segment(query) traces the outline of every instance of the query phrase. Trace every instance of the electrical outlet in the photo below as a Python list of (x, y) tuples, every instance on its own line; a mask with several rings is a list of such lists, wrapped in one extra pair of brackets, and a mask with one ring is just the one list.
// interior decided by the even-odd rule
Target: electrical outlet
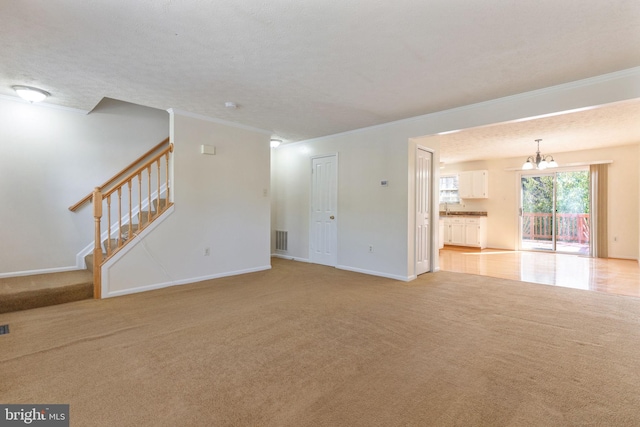
[(210, 256), (210, 249), (211, 248), (207, 247), (205, 249), (204, 247), (203, 255), (206, 256)]
[(375, 252), (374, 251), (373, 245), (369, 245), (369, 252), (371, 253)]

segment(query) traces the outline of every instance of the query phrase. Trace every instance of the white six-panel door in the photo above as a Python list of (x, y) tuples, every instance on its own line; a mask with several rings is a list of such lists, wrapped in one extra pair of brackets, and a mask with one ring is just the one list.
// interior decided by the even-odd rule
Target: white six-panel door
[(416, 154), (416, 177), (415, 181), (416, 197), (416, 275), (422, 274), (427, 272), (431, 269), (430, 265), (431, 235), (430, 229), (431, 225), (431, 194), (430, 190), (431, 180), (431, 171), (432, 153), (417, 147)]
[(337, 155), (312, 158), (311, 230), (310, 243), (310, 261), (314, 263), (332, 266), (336, 266), (337, 262)]

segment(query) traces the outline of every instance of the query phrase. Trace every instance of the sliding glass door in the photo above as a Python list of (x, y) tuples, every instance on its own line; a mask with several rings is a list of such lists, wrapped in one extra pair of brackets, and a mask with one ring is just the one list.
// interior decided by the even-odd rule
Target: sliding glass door
[(567, 171), (522, 175), (520, 179), (521, 191), (520, 226), (520, 249), (525, 250), (553, 251), (589, 255), (590, 222), (589, 205), (589, 172), (585, 169)]
[(538, 174), (536, 175), (527, 175), (521, 177), (521, 207), (520, 211), (521, 225), (521, 249), (526, 250), (534, 250), (555, 251), (555, 237), (553, 231), (553, 213), (555, 210), (555, 178), (554, 174)]

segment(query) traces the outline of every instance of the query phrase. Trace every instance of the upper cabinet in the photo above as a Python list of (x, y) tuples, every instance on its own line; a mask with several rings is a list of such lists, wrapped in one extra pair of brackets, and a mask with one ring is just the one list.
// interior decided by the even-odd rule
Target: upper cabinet
[(484, 198), (488, 198), (488, 171), (484, 170), (480, 170), (478, 171), (467, 171), (459, 173), (459, 194), (461, 199)]

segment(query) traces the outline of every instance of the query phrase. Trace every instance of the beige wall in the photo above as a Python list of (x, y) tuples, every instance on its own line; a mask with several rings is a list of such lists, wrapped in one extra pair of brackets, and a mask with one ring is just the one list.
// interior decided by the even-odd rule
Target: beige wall
[[(640, 148), (637, 144), (604, 149), (578, 151), (563, 153), (552, 153), (559, 164), (584, 163), (612, 160), (609, 170), (608, 231), (609, 239), (608, 248), (610, 257), (617, 258), (638, 259), (640, 243), (639, 237), (640, 175), (638, 171), (640, 159)], [(460, 205), (451, 207), (452, 210), (482, 210), (488, 212), (488, 247), (503, 249), (516, 249), (518, 236), (518, 169), (522, 164), (523, 158), (514, 158), (472, 162), (447, 165), (440, 173), (445, 174), (468, 170), (489, 169), (489, 199), (466, 200)]]

